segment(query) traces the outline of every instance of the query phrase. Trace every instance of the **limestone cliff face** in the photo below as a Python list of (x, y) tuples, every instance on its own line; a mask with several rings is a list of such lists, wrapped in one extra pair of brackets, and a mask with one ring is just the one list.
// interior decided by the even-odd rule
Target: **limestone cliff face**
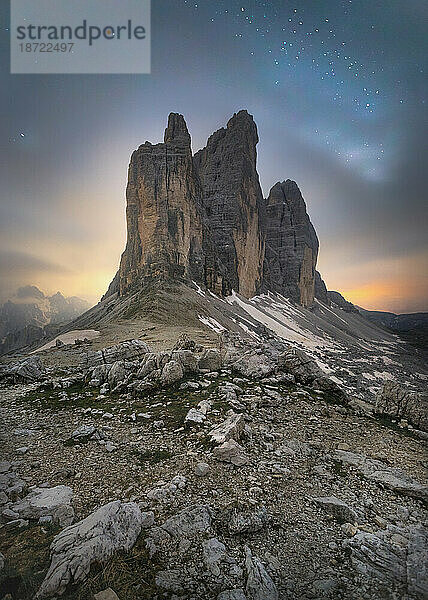
[(326, 285), (322, 278), (320, 273), (317, 270), (315, 273), (315, 297), (321, 302), (328, 306), (332, 305), (331, 304)]
[(293, 181), (289, 180), (274, 184), (266, 201), (265, 214), (265, 233), (266, 247), (264, 265), (264, 279), (263, 286), (264, 290), (271, 290), (282, 294), (293, 299), (308, 308), (313, 302), (315, 287), (315, 268), (317, 259), (319, 243), (314, 229), (306, 211), (306, 206), (297, 184)]
[(173, 113), (169, 115), (168, 125), (164, 137), (164, 143), (152, 145), (149, 141), (142, 145), (132, 154), (128, 175), (126, 216), (127, 220), (127, 243), (121, 261), (118, 273), (111, 286), (110, 292), (116, 291), (123, 296), (134, 284), (139, 285), (146, 278), (167, 278), (180, 276), (204, 281), (203, 222), (201, 202), (202, 194), (200, 183), (193, 166), (190, 138), (184, 118), (180, 115)]
[(116, 292), (121, 296), (132, 290), (144, 288), (145, 283), (154, 279), (194, 281), (221, 295), (227, 295), (232, 289), (246, 297), (251, 297), (262, 291), (278, 292), (307, 307), (313, 303), (315, 291), (329, 301), (315, 270), (318, 251), (318, 239), (307, 214), (304, 200), (295, 182), (288, 180), (274, 185), (267, 199), (263, 199), (256, 166), (258, 136), (253, 117), (244, 110), (231, 117), (226, 127), (217, 131), (209, 138), (206, 146), (192, 157), (190, 136), (183, 117), (175, 113), (170, 114), (163, 142), (155, 145), (147, 141), (133, 153), (129, 167), (127, 193), (127, 244), (121, 258), (120, 267), (105, 296)]
[(263, 199), (256, 167), (256, 145), (258, 141), (257, 129), (252, 117), (245, 111), (240, 111), (231, 118), (226, 127), (217, 131), (208, 139), (207, 146), (195, 155), (194, 163), (200, 177), (203, 190), (203, 202), (210, 226), (217, 252), (219, 268), (230, 287), (247, 297), (255, 295), (260, 288), (262, 280), (262, 268), (264, 253), (264, 241), (261, 229), (261, 212)]

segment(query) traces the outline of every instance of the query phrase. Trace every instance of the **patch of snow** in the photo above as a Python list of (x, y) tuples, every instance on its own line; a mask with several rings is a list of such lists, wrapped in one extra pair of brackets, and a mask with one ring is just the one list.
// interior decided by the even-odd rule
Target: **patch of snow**
[(195, 286), (197, 288), (195, 292), (203, 297), (205, 297), (205, 293), (201, 288), (196, 282), (192, 280), (192, 282)]
[(92, 330), (75, 330), (59, 335), (49, 342), (40, 348), (34, 350), (31, 354), (43, 351), (51, 348), (56, 346), (57, 339), (67, 345), (74, 344), (76, 340), (81, 340), (86, 339), (90, 340), (94, 339), (100, 335), (99, 331), (90, 329)]
[(226, 329), (212, 317), (206, 317), (199, 315), (198, 314), (198, 319), (205, 325), (217, 333), (220, 333)]
[[(330, 345), (327, 341), (317, 337), (309, 331), (302, 329), (297, 323), (293, 317), (297, 309), (286, 299), (282, 302), (272, 302), (272, 297), (266, 295), (262, 295), (255, 297), (248, 301), (244, 301), (232, 290), (232, 294), (226, 298), (227, 302), (231, 304), (236, 304), (248, 313), (255, 320), (269, 328), (280, 337), (289, 341), (293, 341), (301, 344), (305, 347), (314, 348), (327, 347)], [(257, 303), (259, 307), (255, 306)]]

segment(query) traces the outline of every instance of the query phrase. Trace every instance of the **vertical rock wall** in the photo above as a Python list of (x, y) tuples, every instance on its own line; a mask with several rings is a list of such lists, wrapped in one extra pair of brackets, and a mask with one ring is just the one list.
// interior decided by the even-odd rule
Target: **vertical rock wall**
[[(262, 291), (274, 291), (289, 297), (304, 306), (310, 306), (314, 301), (318, 239), (307, 214), (304, 200), (296, 183), (289, 180), (274, 185), (267, 199), (263, 199), (256, 166), (257, 129), (252, 116), (241, 110), (231, 118), (226, 127), (215, 132), (208, 140), (206, 147), (192, 157), (190, 136), (183, 116), (170, 113), (163, 143), (153, 145), (147, 141), (133, 153), (129, 167), (127, 191), (127, 241), (118, 272), (110, 285), (106, 296), (116, 292), (121, 295), (144, 286), (145, 281), (155, 279), (193, 280), (220, 295), (226, 295), (233, 289), (248, 298)], [(317, 279), (317, 289), (323, 291)]]

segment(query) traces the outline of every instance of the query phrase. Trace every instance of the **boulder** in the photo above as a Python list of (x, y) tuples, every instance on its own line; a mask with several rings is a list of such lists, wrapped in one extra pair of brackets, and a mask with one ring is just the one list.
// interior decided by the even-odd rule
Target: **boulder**
[(222, 363), (222, 359), (220, 351), (214, 348), (206, 348), (199, 359), (198, 364), (199, 369), (203, 370), (212, 371), (217, 371), (221, 369)]
[(198, 462), (195, 467), (194, 471), (195, 473), (198, 477), (202, 477), (206, 476), (209, 472), (210, 468), (208, 464), (203, 462)]
[(174, 538), (178, 539), (182, 537), (191, 537), (207, 531), (211, 526), (212, 519), (210, 506), (205, 505), (197, 505), (185, 509), (169, 518), (161, 527)]
[(43, 364), (39, 356), (30, 356), (13, 364), (1, 365), (0, 368), (0, 380), (5, 379), (10, 380), (15, 383), (29, 383), (41, 380), (46, 376), (46, 372), (43, 366)]
[(428, 486), (421, 484), (409, 476), (401, 470), (387, 466), (383, 462), (365, 457), (365, 456), (341, 450), (336, 450), (333, 455), (333, 458), (338, 460), (344, 464), (356, 468), (364, 477), (392, 490), (400, 494), (427, 501), (428, 499)]
[(247, 572), (247, 579), (245, 591), (248, 600), (278, 600), (278, 593), (277, 588), (258, 557), (252, 555), (251, 550), (245, 545), (245, 565)]
[(110, 588), (108, 588), (98, 593), (94, 594), (94, 600), (119, 600), (119, 598), (115, 592)]
[(245, 377), (252, 378), (259, 378), (266, 377), (274, 373), (277, 366), (275, 361), (270, 357), (258, 351), (247, 351), (235, 361), (231, 365), (234, 371)]
[(180, 363), (174, 360), (170, 360), (172, 361), (167, 362), (163, 368), (160, 378), (160, 383), (166, 386), (171, 385), (175, 383), (183, 378), (184, 372), (182, 367)]
[(142, 519), (141, 512), (137, 504), (114, 501), (102, 507), (81, 521), (64, 529), (54, 539), (51, 546), (51, 565), (35, 598), (45, 598), (63, 594), (68, 585), (80, 583), (88, 576), (92, 563), (102, 564), (118, 551), (128, 551), (132, 548), (140, 533), (142, 525)]
[(177, 593), (181, 593), (184, 591), (183, 580), (183, 575), (181, 570), (177, 569), (172, 569), (168, 570), (158, 571), (155, 580), (156, 586), (168, 592)]
[(230, 463), (236, 466), (242, 466), (248, 463), (249, 459), (245, 452), (244, 448), (238, 444), (235, 440), (230, 439), (221, 445), (217, 447), (213, 450), (213, 455), (221, 461)]
[(21, 519), (37, 520), (43, 517), (50, 516), (54, 522), (58, 523), (63, 527), (71, 524), (74, 517), (74, 511), (71, 505), (73, 494), (72, 488), (62, 485), (51, 488), (36, 488), (21, 500), (12, 505), (13, 511), (17, 513)]
[(390, 593), (395, 589), (401, 591), (400, 597), (409, 597), (418, 600), (425, 600), (428, 596), (428, 531), (421, 526), (415, 526), (408, 529), (404, 529), (389, 525), (386, 530), (381, 530), (373, 533), (361, 532), (344, 542), (345, 547), (350, 549), (352, 565), (366, 578), (371, 578), (379, 581)]
[(228, 524), (228, 528), (231, 535), (234, 535), (248, 533), (253, 533), (261, 530), (269, 523), (270, 518), (265, 507), (261, 506), (254, 510), (246, 509), (248, 510), (233, 510), (233, 511)]
[(220, 571), (219, 564), (226, 556), (226, 549), (225, 545), (216, 538), (211, 538), (203, 542), (203, 551), (204, 561), (206, 565), (208, 570), (216, 577), (220, 576)]
[(201, 424), (205, 421), (206, 417), (201, 411), (195, 408), (191, 408), (188, 412), (185, 418), (185, 424)]
[(91, 425), (82, 425), (72, 432), (71, 436), (66, 440), (66, 444), (69, 445), (80, 443), (85, 443), (91, 440), (97, 441), (101, 440), (105, 438), (104, 434), (95, 427)]
[(208, 434), (211, 441), (217, 444), (222, 444), (232, 438), (239, 439), (244, 429), (245, 423), (243, 415), (235, 413), (234, 411), (230, 410), (226, 419), (226, 420), (215, 426)]
[(428, 432), (428, 396), (425, 394), (413, 392), (392, 381), (387, 381), (376, 398), (375, 412), (380, 415), (396, 419), (404, 419), (420, 430)]
[(112, 364), (118, 361), (133, 361), (142, 358), (145, 354), (149, 352), (149, 347), (144, 341), (137, 339), (122, 342), (113, 346), (104, 348), (102, 350), (94, 351), (90, 351), (85, 354), (83, 358), (83, 366), (87, 368), (91, 368), (99, 365)]
[(356, 512), (343, 501), (335, 497), (331, 496), (332, 497), (323, 497), (313, 498), (313, 501), (324, 510), (331, 515), (341, 523), (355, 523), (359, 520)]

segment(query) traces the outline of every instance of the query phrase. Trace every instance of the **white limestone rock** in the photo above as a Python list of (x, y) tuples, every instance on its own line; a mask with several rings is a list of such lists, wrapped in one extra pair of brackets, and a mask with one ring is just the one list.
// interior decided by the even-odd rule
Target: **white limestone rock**
[(81, 521), (64, 529), (54, 539), (51, 546), (51, 564), (42, 584), (35, 598), (46, 598), (58, 595), (62, 595), (69, 584), (75, 584), (85, 579), (89, 573), (92, 564), (96, 562), (102, 564), (115, 553), (121, 550), (129, 551), (135, 543), (140, 533), (142, 526), (142, 516), (141, 511), (136, 503), (124, 503), (115, 500), (100, 508)]

